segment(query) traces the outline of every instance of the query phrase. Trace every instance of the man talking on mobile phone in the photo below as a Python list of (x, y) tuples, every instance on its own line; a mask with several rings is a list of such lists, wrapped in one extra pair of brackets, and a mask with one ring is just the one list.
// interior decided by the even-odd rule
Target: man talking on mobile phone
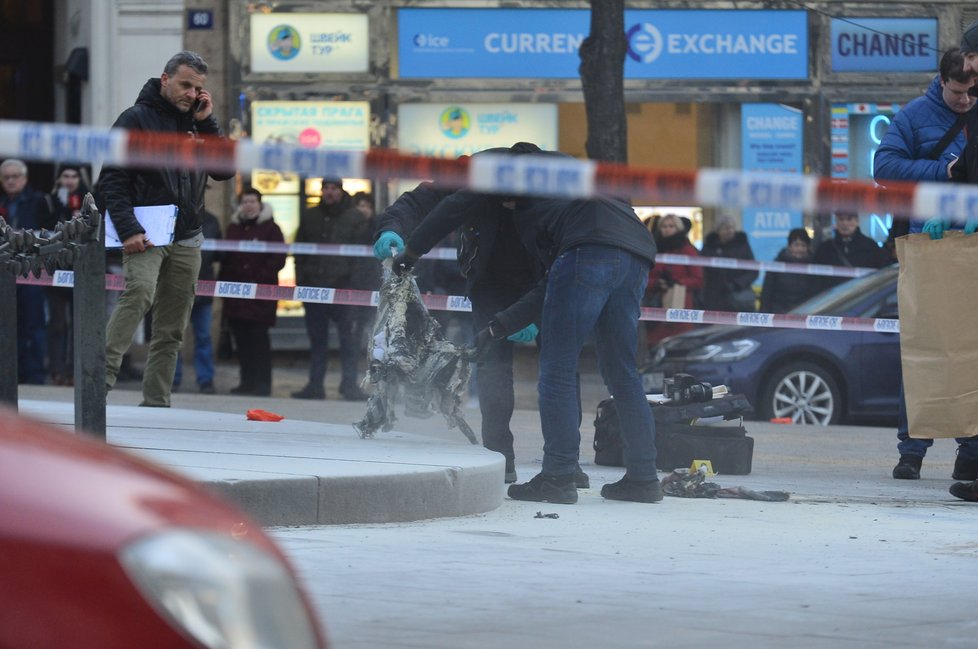
[[(226, 180), (234, 174), (177, 168), (137, 169), (107, 166), (101, 172), (97, 193), (123, 245), (125, 286), (106, 328), (106, 382), (109, 389), (115, 384), (124, 353), (129, 349), (135, 331), (152, 308), (152, 333), (147, 363), (143, 377), (143, 406), (169, 407), (176, 361), (193, 304), (201, 256), (204, 195), (208, 175), (217, 180)], [(198, 53), (183, 51), (173, 56), (166, 64), (160, 77), (148, 79), (134, 104), (117, 118), (114, 127), (134, 130), (183, 133), (195, 138), (199, 135), (221, 136), (210, 95), (204, 87), (209, 66)], [(172, 241), (152, 241), (137, 218), (138, 207), (176, 206), (176, 219)]]

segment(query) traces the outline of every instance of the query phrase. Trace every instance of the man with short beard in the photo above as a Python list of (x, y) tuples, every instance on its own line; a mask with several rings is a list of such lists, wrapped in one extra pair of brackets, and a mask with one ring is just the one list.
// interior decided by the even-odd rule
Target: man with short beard
[[(106, 382), (109, 389), (115, 384), (124, 353), (129, 349), (134, 332), (152, 307), (152, 335), (147, 363), (144, 373), (142, 406), (169, 407), (176, 362), (193, 304), (201, 256), (204, 195), (208, 175), (217, 180), (226, 180), (234, 174), (202, 170), (169, 168), (135, 169), (107, 166), (102, 172), (98, 189), (101, 200), (123, 244), (125, 288), (109, 321), (106, 334)], [(186, 50), (173, 56), (167, 63), (161, 76), (147, 81), (133, 106), (123, 112), (112, 126), (125, 129), (179, 133), (196, 138), (199, 134), (219, 136), (220, 130), (214, 116), (211, 95), (204, 88), (208, 66), (198, 54)], [(177, 206), (173, 242), (150, 241), (134, 213), (134, 208), (142, 206)]]

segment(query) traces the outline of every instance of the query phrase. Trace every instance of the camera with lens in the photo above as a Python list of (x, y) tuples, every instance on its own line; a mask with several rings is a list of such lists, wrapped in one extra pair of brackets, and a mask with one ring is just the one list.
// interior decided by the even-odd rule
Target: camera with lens
[(663, 380), (663, 394), (675, 404), (695, 403), (713, 400), (713, 390), (711, 384), (699, 381), (690, 374), (679, 373)]

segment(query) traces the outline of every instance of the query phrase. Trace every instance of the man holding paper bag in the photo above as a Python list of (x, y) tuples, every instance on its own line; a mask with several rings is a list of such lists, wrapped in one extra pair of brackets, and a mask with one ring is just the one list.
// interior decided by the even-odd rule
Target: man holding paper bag
[[(153, 332), (143, 380), (143, 406), (168, 407), (176, 362), (193, 303), (201, 258), (202, 228), (207, 171), (190, 169), (131, 169), (107, 166), (102, 171), (97, 192), (124, 251), (125, 288), (109, 321), (106, 334), (106, 379), (109, 389), (115, 384), (123, 356), (130, 346), (133, 334), (152, 307)], [(185, 51), (173, 56), (167, 63), (160, 78), (150, 79), (143, 87), (134, 105), (122, 113), (113, 126), (133, 130), (185, 133), (193, 139), (200, 134), (219, 136), (220, 130), (212, 112), (212, 98), (204, 88), (208, 66), (197, 53)], [(159, 229), (160, 220), (175, 216), (171, 237), (168, 224)], [(209, 172), (215, 180), (226, 180), (234, 174)]]

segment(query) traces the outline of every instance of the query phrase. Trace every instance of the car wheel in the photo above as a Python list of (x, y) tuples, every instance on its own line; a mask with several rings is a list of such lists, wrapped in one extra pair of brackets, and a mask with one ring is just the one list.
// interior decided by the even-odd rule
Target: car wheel
[(793, 423), (823, 425), (836, 424), (841, 418), (842, 405), (839, 388), (835, 379), (826, 369), (816, 364), (800, 362), (789, 364), (779, 368), (771, 375), (761, 396), (759, 411), (765, 419), (779, 419), (790, 418)]

